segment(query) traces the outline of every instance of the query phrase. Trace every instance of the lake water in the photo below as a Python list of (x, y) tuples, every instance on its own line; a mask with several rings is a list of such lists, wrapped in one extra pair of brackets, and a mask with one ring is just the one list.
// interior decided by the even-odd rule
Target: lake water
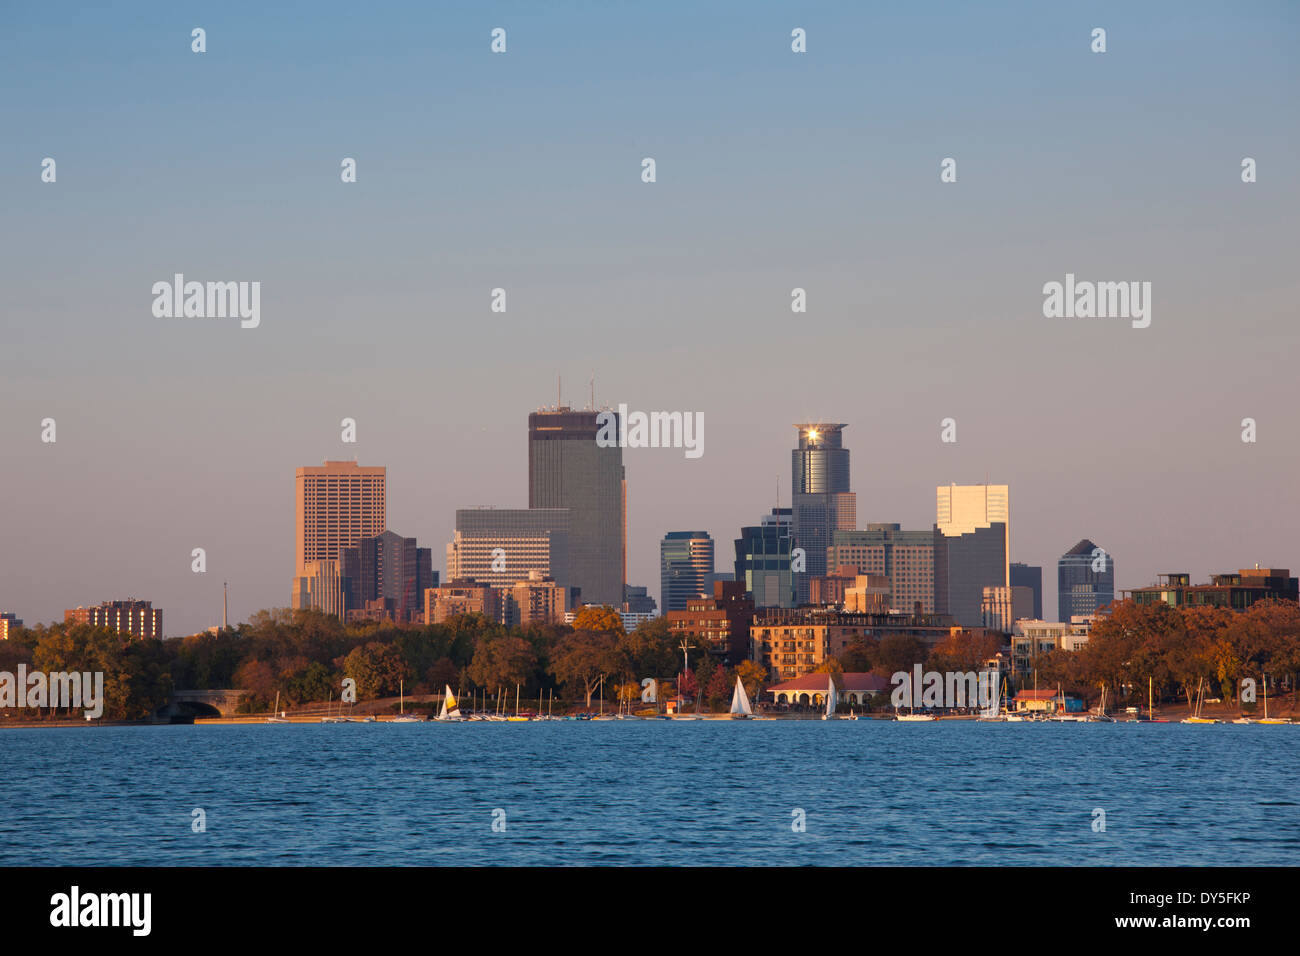
[[(131, 727), (0, 731), (6, 766), (0, 812), (0, 864), (72, 865), (517, 865), (544, 864), (949, 865), (1290, 865), (1300, 850), (1300, 726), (934, 722), (912, 724), (865, 721), (667, 721)], [(192, 832), (193, 809), (206, 814), (206, 832)], [(1094, 830), (1094, 809), (1105, 810), (1105, 832)], [(806, 829), (795, 832), (796, 810), (802, 810)]]

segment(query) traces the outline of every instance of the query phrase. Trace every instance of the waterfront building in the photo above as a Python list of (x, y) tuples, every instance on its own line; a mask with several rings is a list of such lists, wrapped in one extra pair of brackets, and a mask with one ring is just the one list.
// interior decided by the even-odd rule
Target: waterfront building
[(1236, 572), (1213, 575), (1209, 584), (1191, 585), (1189, 574), (1184, 572), (1160, 574), (1160, 584), (1124, 591), (1124, 595), (1140, 605), (1165, 603), (1175, 607), (1192, 606), (1213, 606), (1243, 611), (1259, 600), (1279, 600), (1295, 602), (1300, 599), (1300, 581), (1285, 568), (1256, 568)]
[(96, 627), (108, 628), (134, 637), (162, 639), (162, 609), (153, 607), (151, 602), (129, 598), (125, 600), (107, 601), (92, 607), (79, 607), (65, 611), (65, 624), (86, 624)]
[[(582, 601), (617, 607), (623, 602), (626, 579), (626, 486), (621, 447), (616, 444), (598, 445), (598, 412), (594, 410), (577, 411), (567, 406), (556, 406), (529, 414), (528, 458), (529, 462), (529, 509), (566, 509), (570, 512), (568, 580), (556, 579), (581, 589)], [(614, 417), (617, 432), (617, 413), (605, 412)]]
[(666, 534), (660, 544), (661, 586), (661, 601), (665, 614), (685, 609), (687, 601), (709, 592), (709, 578), (714, 570), (714, 541), (705, 531), (675, 531)]
[(826, 553), (833, 531), (856, 528), (856, 497), (850, 489), (850, 452), (842, 446), (845, 423), (797, 423), (798, 445), (792, 452), (792, 527), (793, 547), (804, 550), (806, 570), (795, 575), (796, 604), (808, 603), (810, 578), (825, 576), (827, 569)]
[(887, 613), (879, 614), (850, 613), (831, 608), (803, 607), (799, 608), (764, 608), (756, 611), (750, 630), (751, 659), (767, 668), (773, 679), (784, 680), (814, 672), (827, 658), (839, 656), (856, 640), (897, 635), (913, 636), (930, 647), (951, 635), (954, 623), (950, 616)]
[[(793, 678), (767, 687), (763, 693), (776, 705), (824, 710), (829, 689), (828, 680), (829, 675), (825, 673), (816, 673)], [(845, 672), (833, 675), (837, 709), (862, 708), (879, 695), (888, 696), (893, 686), (889, 680), (868, 672)]]
[(1077, 616), (1072, 622), (1050, 622), (1033, 619), (1023, 619), (1015, 621), (1011, 629), (1011, 654), (1012, 672), (1017, 676), (1027, 675), (1033, 670), (1037, 658), (1057, 650), (1075, 651), (1087, 644), (1091, 627), (1098, 616)]
[(1114, 585), (1115, 575), (1113, 557), (1087, 539), (1082, 539), (1058, 560), (1058, 616), (1060, 621), (1069, 621), (1072, 616), (1091, 614), (1109, 605), (1114, 599)]

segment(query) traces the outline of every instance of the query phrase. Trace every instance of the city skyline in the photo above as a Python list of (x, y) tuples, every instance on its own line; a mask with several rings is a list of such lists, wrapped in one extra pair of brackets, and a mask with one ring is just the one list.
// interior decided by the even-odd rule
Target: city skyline
[[(387, 507), (386, 484), (389, 477), (388, 466), (380, 464), (361, 464), (355, 460), (344, 459), (337, 456), (325, 460), (324, 466), (296, 466), (295, 472), (298, 489), (296, 513), (301, 519), (304, 506), (303, 480), (305, 475), (351, 475), (354, 482), (359, 482), (361, 476), (373, 476), (379, 484), (378, 512), (383, 515)], [(1203, 572), (1186, 570), (1185, 562), (1172, 560), (1163, 562), (1162, 567), (1178, 566), (1178, 573), (1189, 573), (1193, 582), (1208, 581), (1215, 575), (1225, 573), (1229, 568), (1248, 567), (1253, 564), (1263, 567), (1281, 566), (1290, 567), (1291, 563), (1284, 560), (1249, 562), (1229, 560), (1219, 560)], [(1005, 500), (1011, 483), (996, 485), (976, 484), (964, 486), (951, 482), (947, 485), (938, 486), (941, 515), (944, 504), (944, 495), (951, 489), (962, 491), (967, 494), (973, 494), (975, 489), (983, 489), (982, 494), (995, 493), (999, 495), (1000, 507), (1005, 508)], [(527, 516), (530, 509), (513, 509), (491, 505), (480, 505), (473, 508), (455, 508), (452, 513), (487, 518), (497, 514), (504, 518), (512, 514)], [(63, 613), (47, 618), (28, 612), (20, 606), (5, 604), (4, 609), (21, 617), (25, 614), (30, 626), (37, 623), (52, 623), (61, 618)], [(1139, 582), (1122, 579), (1128, 585), (1123, 587), (1118, 582), (1114, 587), (1114, 593), (1117, 599), (1122, 591), (1155, 585), (1157, 577), (1171, 573), (1166, 570), (1154, 572), (1150, 580)], [(654, 564), (657, 571), (662, 572), (662, 546), (665, 537), (679, 532), (667, 531), (654, 542)], [(244, 619), (253, 611), (290, 606), (289, 602), (273, 603), (252, 608), (242, 614), (232, 615), (232, 624)], [(1055, 589), (1049, 589), (1046, 582), (1042, 589), (1044, 607), (1051, 606), (1059, 602), (1059, 592)], [(220, 609), (216, 621), (189, 629), (183, 627), (164, 636), (180, 636), (206, 629), (220, 622)], [(890, 527), (899, 523), (883, 523), (865, 520), (857, 530), (861, 534), (878, 533), (867, 530), (871, 528)], [(120, 595), (103, 595), (96, 597), (88, 597), (78, 605), (91, 602), (107, 602), (124, 600)], [(373, 527), (376, 518), (362, 519), (352, 513), (351, 522), (358, 527)], [(224, 589), (219, 592), (219, 600), (225, 600), (224, 586), (229, 582), (218, 573), (214, 576), (204, 575), (217, 582), (217, 587)], [(301, 520), (299, 520), (295, 538), (300, 556), (303, 549), (304, 534)], [(153, 595), (147, 599), (160, 608), (166, 608), (169, 602), (166, 598)], [(737, 527), (726, 536), (724, 544), (732, 542), (741, 531), (741, 527)], [(168, 609), (168, 620), (173, 619), (176, 614), (187, 613), (185, 608)], [(663, 614), (667, 610), (662, 592), (659, 596), (658, 613)], [(918, 534), (903, 527), (901, 531), (895, 527), (894, 534)], [(434, 571), (434, 578), (450, 580), (450, 576)], [(547, 512), (534, 509), (532, 513), (540, 517)], [(700, 532), (712, 535), (716, 542), (719, 536), (714, 532)], [(392, 534), (390, 529), (384, 529), (380, 534)], [(457, 521), (453, 518), (451, 525), (454, 532)], [(137, 588), (130, 593), (146, 593)], [(1017, 556), (1015, 551), (1011, 551), (1007, 557)], [(519, 575), (520, 579), (528, 577), (526, 572)], [(1079, 545), (1091, 542), (1084, 538)], [(1018, 563), (1033, 564), (1026, 560)], [(628, 581), (629, 585), (635, 585), (635, 581)], [(654, 577), (646, 578), (653, 583)], [(850, 535), (854, 532), (840, 532)], [(979, 626), (975, 622), (969, 626)], [(422, 537), (417, 535), (412, 540)]]
[[(1015, 489), (1011, 560), (1045, 568), (1043, 607), (1056, 608), (1055, 561), (1081, 537), (1106, 543), (1119, 562), (1118, 590), (1179, 570), (1201, 581), (1233, 567), (1298, 565), (1300, 443), (1289, 415), (1300, 335), (1291, 254), (1300, 188), (1288, 165), (1300, 149), (1293, 113), (1295, 5), (1263, 3), (1249, 16), (1204, 4), (1101, 5), (1086, 12), (1010, 2), (944, 12), (846, 8), (807, 14), (808, 53), (790, 53), (791, 12), (726, 4), (681, 18), (634, 7), (510, 12), (510, 53), (489, 54), (486, 17), (473, 10), (410, 10), (400, 31), (326, 3), (307, 21), (239, 7), (211, 13), (203, 57), (165, 8), (89, 9), (59, 23), (20, 7), (0, 42), (9, 69), (42, 78), (42, 97), (11, 102), (0, 152), (0, 200), (6, 210), (6, 374), (0, 378), (0, 528), (23, 547), (0, 548), (0, 607), (31, 623), (57, 621), (66, 607), (140, 594), (164, 609), (174, 635), (221, 622), (221, 581), (230, 581), (230, 620), (285, 603), (292, 553), (286, 474), (307, 463), (349, 458), (387, 466), (388, 527), (436, 549), (450, 538), (457, 507), (527, 507), (520, 411), (563, 398), (617, 407), (702, 412), (709, 423), (706, 454), (628, 448), (628, 581), (654, 587), (659, 538), (678, 527), (706, 530), (721, 546), (791, 497), (788, 422), (849, 421), (859, 528), (874, 521), (929, 528), (936, 484), (997, 478)], [(154, 316), (152, 285), (175, 276), (261, 282), (260, 324)], [(1152, 322), (1044, 317), (1042, 288), (1066, 276), (1151, 282)], [(1106, 55), (1087, 49), (1094, 18), (1110, 30)], [(357, 183), (340, 183), (342, 158), (357, 159)], [(58, 160), (58, 182), (41, 182), (41, 158)], [(1242, 157), (1258, 160), (1258, 181), (1241, 182)], [(956, 157), (956, 182), (939, 181), (943, 158)], [(191, 572), (192, 549), (206, 549), (207, 574)], [(640, 181), (645, 156), (657, 159), (657, 182)], [(357, 422), (357, 443), (340, 442), (342, 420)], [(794, 288), (806, 290), (807, 313), (790, 312)], [(57, 443), (40, 441), (45, 419), (58, 421)], [(507, 312), (490, 310), (495, 288), (508, 292)], [(1246, 418), (1258, 423), (1256, 442), (1241, 441)]]

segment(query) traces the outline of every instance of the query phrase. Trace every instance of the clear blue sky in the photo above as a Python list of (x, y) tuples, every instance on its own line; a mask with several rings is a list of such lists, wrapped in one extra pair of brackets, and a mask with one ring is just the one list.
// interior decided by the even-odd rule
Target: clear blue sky
[[(1205, 575), (1254, 563), (1300, 567), (1296, 403), (1300, 7), (1292, 3), (917, 4), (456, 4), (7, 4), (0, 12), (0, 282), (5, 298), (0, 336), (0, 606), (31, 622), (59, 619), (64, 608), (134, 594), (163, 606), (169, 635), (219, 622), (222, 579), (231, 581), (233, 616), (287, 603), (293, 567), (293, 469), (352, 455), (389, 468), (389, 527), (443, 553), (457, 507), (526, 505), (526, 414), (556, 395), (584, 405), (593, 369), (598, 403), (705, 413), (706, 454), (628, 450), (630, 581), (658, 590), (658, 540), (668, 530), (708, 528), (728, 570), (736, 531), (788, 496), (793, 423), (820, 417), (847, 423), (859, 519), (930, 528), (937, 483), (991, 480), (1011, 485), (1012, 559), (1045, 566), (1046, 608), (1054, 611), (1055, 558), (1086, 536), (1114, 554), (1120, 588), (1148, 584), (1160, 570)], [(153, 318), (150, 286), (178, 271), (194, 279), (261, 281), (262, 324)], [(1065, 276), (1153, 282), (1153, 324), (1043, 318), (1041, 286)], [(358, 419), (359, 444), (339, 443), (341, 418)], [(792, 287), (808, 289), (809, 314), (790, 314)], [(957, 158), (958, 183), (939, 184), (939, 160)], [(508, 289), (508, 313), (489, 313), (489, 291)], [(1240, 183), (1241, 157), (1258, 160), (1259, 182)], [(358, 160), (359, 183), (340, 183), (341, 158)], [(939, 443), (939, 421), (957, 418), (957, 444)], [(209, 574), (190, 573), (193, 547), (207, 548)], [(1259, 442), (1240, 442), (1240, 419), (1257, 418)], [(508, 30), (508, 53), (491, 55), (489, 32)], [(807, 29), (808, 54), (790, 53), (793, 27)], [(44, 417), (58, 420), (57, 445), (39, 442)], [(657, 159), (658, 183), (640, 182), (642, 157)], [(1090, 31), (1107, 29), (1108, 53), (1090, 53)], [(207, 29), (207, 53), (189, 51), (194, 26)], [(57, 160), (57, 183), (40, 182), (40, 161)]]

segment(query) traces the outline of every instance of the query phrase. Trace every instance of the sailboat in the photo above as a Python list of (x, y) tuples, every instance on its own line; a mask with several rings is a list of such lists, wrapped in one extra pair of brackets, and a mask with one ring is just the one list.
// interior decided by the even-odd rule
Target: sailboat
[(275, 703), (275, 708), (271, 716), (268, 716), (264, 721), (268, 723), (289, 723), (290, 721), (285, 717), (284, 713), (279, 711), (278, 704), (280, 695), (278, 691)]
[(736, 683), (730, 708), (730, 716), (734, 719), (751, 719), (753, 715), (753, 710), (741, 678), (737, 676)]
[(1219, 722), (1213, 719), (1202, 717), (1201, 712), (1203, 700), (1203, 678), (1198, 680), (1198, 688), (1194, 715), (1188, 717), (1182, 720), (1181, 723), (1188, 724), (1214, 724)]
[(1258, 721), (1261, 724), (1277, 725), (1280, 724), (1290, 724), (1289, 720), (1281, 718), (1268, 718), (1267, 675), (1263, 675), (1264, 717)]
[(1000, 682), (992, 695), (992, 699), (989, 703), (980, 713), (977, 717), (977, 721), (992, 722), (1003, 722), (1008, 718), (1001, 712), (1002, 694), (1002, 686)]
[[(327, 715), (321, 718), (321, 723), (327, 723), (331, 724), (348, 722), (341, 716), (334, 716), (329, 713), (332, 708), (332, 689), (331, 689), (327, 705)], [(341, 712), (342, 699), (340, 701), (340, 710)]]
[(1092, 721), (1103, 722), (1116, 722), (1115, 718), (1106, 714), (1106, 701), (1107, 687), (1103, 683), (1101, 697), (1099, 704), (1098, 712), (1091, 717)]
[(445, 685), (445, 691), (442, 706), (436, 720), (446, 722), (466, 721), (465, 717), (461, 715), (458, 702), (448, 685)]
[(424, 718), (420, 716), (404, 714), (404, 681), (399, 681), (399, 717), (393, 718), (393, 722), (423, 722)]
[(1066, 709), (1066, 698), (1060, 685), (1058, 684), (1059, 711), (1049, 719), (1058, 722), (1086, 722), (1089, 718), (1085, 715), (1068, 713)]
[(822, 717), (823, 720), (831, 719), (835, 714), (837, 706), (837, 696), (834, 683), (833, 678), (828, 676), (828, 688), (826, 698), (826, 710)]

